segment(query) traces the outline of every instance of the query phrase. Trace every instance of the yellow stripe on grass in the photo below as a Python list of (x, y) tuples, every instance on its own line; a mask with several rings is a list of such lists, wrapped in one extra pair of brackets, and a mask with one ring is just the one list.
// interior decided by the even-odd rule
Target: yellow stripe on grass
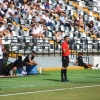
[[(68, 70), (83, 70), (85, 68), (82, 66), (70, 66), (69, 65)], [(50, 68), (42, 68), (43, 71), (50, 71), (61, 70), (61, 67), (54, 67)], [(40, 70), (40, 68), (37, 69)]]

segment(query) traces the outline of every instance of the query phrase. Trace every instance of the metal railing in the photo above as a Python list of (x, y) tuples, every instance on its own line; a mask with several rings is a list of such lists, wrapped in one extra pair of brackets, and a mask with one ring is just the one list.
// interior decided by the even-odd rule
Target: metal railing
[[(37, 56), (61, 56), (61, 44), (56, 42), (56, 40), (48, 39), (35, 39), (32, 37), (17, 37), (13, 38), (10, 38), (12, 39), (7, 38), (3, 40), (4, 45), (5, 43), (5, 48), (9, 50), (7, 50), (9, 54), (10, 53), (13, 53), (26, 55), (27, 54), (32, 52), (30, 51), (34, 51), (33, 50), (37, 52)], [(71, 38), (73, 39), (70, 39), (69, 46), (70, 44), (70, 53), (71, 55), (75, 55), (79, 52), (82, 52), (85, 56), (92, 55), (100, 55), (100, 40), (98, 40), (94, 39), (90, 40), (84, 38), (78, 39)]]

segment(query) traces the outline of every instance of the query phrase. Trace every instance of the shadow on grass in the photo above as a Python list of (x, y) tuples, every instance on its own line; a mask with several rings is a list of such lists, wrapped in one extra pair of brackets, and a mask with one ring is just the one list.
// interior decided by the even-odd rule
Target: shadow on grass
[(0, 77), (1, 78), (16, 78), (29, 77), (42, 75), (50, 75), (50, 73), (41, 73), (43, 74), (37, 73), (39, 74), (28, 74), (24, 76), (4, 76)]
[(61, 82), (61, 80), (53, 79), (42, 79), (45, 80), (52, 81)]
[(100, 77), (88, 76), (85, 78), (100, 78)]

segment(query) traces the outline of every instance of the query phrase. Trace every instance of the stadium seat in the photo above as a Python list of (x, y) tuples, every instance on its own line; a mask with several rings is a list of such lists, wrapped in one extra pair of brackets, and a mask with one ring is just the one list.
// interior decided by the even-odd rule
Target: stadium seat
[(14, 43), (18, 43), (18, 40), (16, 36), (15, 36), (11, 38), (11, 42)]
[(37, 46), (33, 46), (33, 50), (36, 51), (37, 51)]
[(26, 14), (22, 14), (22, 16), (24, 20), (27, 19), (27, 15)]
[(21, 30), (21, 26), (20, 25), (16, 25), (14, 30), (16, 31), (20, 31)]
[(10, 44), (11, 42), (11, 38), (9, 37), (2, 37), (2, 40), (3, 44)]
[(15, 45), (16, 46), (10, 46), (9, 52), (10, 51), (15, 51), (19, 50), (19, 46)]
[(30, 42), (28, 43), (32, 42), (32, 38), (34, 38), (32, 36), (28, 36), (26, 37), (25, 38), (26, 42)]
[(17, 25), (11, 24), (9, 25), (12, 25), (11, 30), (15, 30), (16, 26)]
[(22, 36), (26, 36), (25, 37), (29, 36), (29, 31), (23, 31), (23, 32)]
[(12, 31), (14, 37), (15, 36), (19, 36), (19, 31), (15, 30), (17, 31)]
[(80, 32), (82, 38), (85, 38), (86, 37), (86, 33), (84, 32)]
[(25, 25), (25, 21), (27, 20), (24, 19), (20, 19), (20, 23), (21, 25)]

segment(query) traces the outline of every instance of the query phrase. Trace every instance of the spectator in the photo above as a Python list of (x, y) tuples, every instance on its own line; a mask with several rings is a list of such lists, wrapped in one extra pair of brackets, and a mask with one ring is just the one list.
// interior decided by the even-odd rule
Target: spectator
[(82, 15), (80, 13), (79, 16), (79, 28), (83, 28), (84, 30), (84, 20)]
[(60, 25), (63, 25), (68, 27), (69, 29), (70, 32), (71, 30), (71, 22), (67, 20), (66, 20), (65, 16), (66, 17), (63, 12), (62, 14), (61, 12), (59, 20), (60, 21)]
[(90, 30), (88, 26), (88, 23), (86, 23), (85, 27), (85, 31), (86, 33), (90, 33)]
[(33, 24), (31, 29), (30, 34), (35, 38), (41, 38), (45, 39), (45, 35), (42, 33), (41, 32), (39, 25), (39, 23), (35, 23), (37, 24)]
[(5, 74), (9, 75), (10, 74), (11, 78), (13, 76), (17, 76), (16, 69), (17, 71), (17, 67), (14, 67), (14, 64), (12, 63), (8, 64), (6, 67), (6, 71), (9, 71)]
[(4, 36), (3, 32), (0, 32), (0, 37), (3, 37)]
[(32, 17), (31, 24), (34, 24), (35, 22), (35, 17)]
[(41, 17), (40, 24), (41, 24), (45, 25), (46, 21)]
[(64, 14), (67, 13), (63, 10), (62, 9), (62, 5), (63, 7), (62, 3), (59, 3), (56, 7), (54, 13), (61, 15), (59, 14), (64, 13)]
[(76, 18), (80, 16), (78, 15), (81, 14), (81, 11), (77, 9), (76, 9), (73, 14), (72, 16), (72, 20), (78, 19)]
[(2, 8), (5, 14), (7, 12), (8, 4), (8, 2), (7, 1), (3, 1)]
[(3, 37), (4, 35), (3, 31), (6, 30), (6, 29), (2, 22), (0, 22), (0, 36)]
[(32, 53), (26, 56), (26, 57), (23, 61), (24, 65), (31, 65), (29, 66), (37, 65), (37, 63), (34, 59), (36, 53), (34, 52), (36, 51), (32, 51)]
[(41, 18), (38, 12), (37, 12), (35, 16), (35, 22), (38, 23), (40, 22)]
[(40, 5), (41, 10), (45, 11), (45, 8), (44, 3), (43, 1)]
[(23, 67), (23, 65), (22, 56), (18, 56), (18, 59), (14, 61), (13, 65), (14, 63), (14, 67), (18, 68), (17, 69), (17, 72), (18, 76), (23, 76), (27, 74), (24, 70)]
[(13, 7), (15, 5), (11, 4), (10, 5), (7, 11), (6, 15), (7, 19), (13, 21), (15, 13), (15, 11)]
[(42, 17), (45, 21), (46, 26), (53, 26), (54, 27), (55, 26), (53, 22), (51, 21), (50, 16), (48, 13), (44, 12), (42, 16)]
[[(44, 34), (44, 36), (45, 36), (47, 31), (48, 31), (48, 29), (45, 24), (40, 24), (40, 32)], [(45, 38), (45, 37), (44, 37), (44, 38)]]
[(63, 39), (64, 39), (63, 36), (63, 32), (61, 31), (57, 31), (55, 35), (55, 36), (57, 43), (62, 43)]
[(17, 7), (16, 11), (19, 17), (20, 16), (21, 18), (21, 8), (19, 7)]
[(0, 22), (2, 22), (4, 26), (7, 24), (7, 19), (5, 15), (2, 17), (0, 15)]
[(12, 25), (10, 24), (9, 23), (7, 28), (6, 28), (9, 32), (10, 35), (13, 36), (13, 33), (11, 27), (12, 29)]
[(21, 9), (22, 13), (25, 13), (26, 15), (28, 8), (29, 10), (29, 8), (26, 2), (25, 2)]
[(36, 24), (32, 24), (31, 26), (30, 24), (29, 35), (35, 37), (33, 38), (38, 38), (36, 37), (38, 36), (33, 33), (35, 25)]
[(95, 27), (94, 24), (93, 20), (92, 20), (88, 23), (87, 24), (90, 30), (91, 34), (96, 34), (98, 32), (98, 28)]
[(20, 0), (14, 0), (14, 4), (17, 6), (19, 6), (19, 4)]
[(94, 23), (92, 19), (89, 23), (87, 23), (88, 26), (90, 30), (94, 27)]
[(3, 10), (3, 6), (4, 5), (0, 4), (0, 14), (1, 18), (3, 18), (5, 14), (5, 12)]
[(14, 14), (13, 20), (17, 23), (15, 24), (19, 24), (20, 18), (20, 17), (16, 11)]
[(31, 51), (33, 52), (31, 53), (25, 57), (25, 60), (24, 58), (23, 62), (26, 67), (27, 74), (37, 74), (38, 72), (37, 67), (37, 63), (34, 59), (35, 57), (35, 53), (36, 55), (35, 51)]
[(45, 7), (45, 11), (48, 13), (49, 13), (50, 7), (49, 6), (49, 2), (46, 2), (44, 6)]

